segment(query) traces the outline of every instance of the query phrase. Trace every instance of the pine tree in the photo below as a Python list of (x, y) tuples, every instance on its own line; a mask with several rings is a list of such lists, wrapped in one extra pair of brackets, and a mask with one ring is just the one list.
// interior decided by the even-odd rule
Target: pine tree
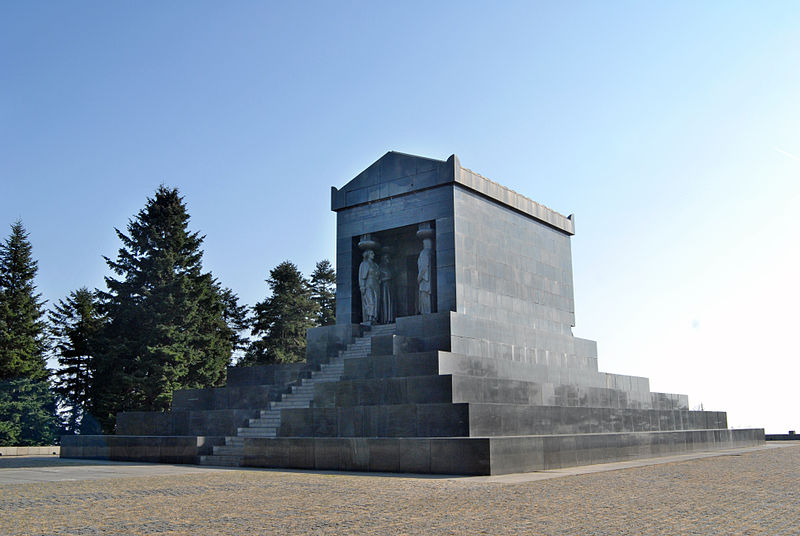
[(57, 427), (55, 401), (48, 382), (49, 372), (46, 367), (46, 353), (48, 346), (43, 304), (33, 282), (38, 269), (37, 263), (32, 257), (32, 248), (22, 223), (18, 221), (11, 225), (11, 236), (0, 245), (0, 446), (53, 444)]
[(46, 380), (49, 374), (46, 365), (46, 352), (47, 348), (46, 325), (44, 321), (44, 302), (40, 300), (41, 295), (36, 292), (34, 281), (38, 268), (38, 262), (32, 259), (32, 248), (21, 220), (11, 225), (12, 232), (8, 239), (0, 245), (0, 380), (22, 377), (34, 380)]
[(175, 389), (210, 387), (223, 384), (237, 336), (236, 327), (227, 323), (236, 297), (221, 287), (211, 274), (202, 272), (202, 236), (188, 230), (189, 215), (177, 190), (162, 185), (127, 227), (128, 235), (116, 230), (122, 244), (115, 262), (106, 257), (107, 264), (119, 278), (106, 277), (108, 291), (100, 293), (102, 311), (107, 318), (97, 351), (93, 389), (91, 393), (93, 411), (107, 432), (112, 430), (116, 413), (123, 410), (167, 410)]
[(50, 312), (51, 330), (56, 340), (55, 353), (60, 367), (55, 372), (55, 391), (60, 397), (62, 412), (67, 433), (75, 433), (80, 430), (86, 433), (86, 426), (81, 427), (85, 410), (90, 404), (90, 390), (92, 383), (92, 360), (103, 320), (99, 313), (94, 293), (85, 287), (70, 293), (66, 300), (60, 300)]
[(47, 382), (24, 377), (0, 382), (0, 446), (21, 446), (52, 445), (55, 441), (59, 423), (56, 414), (56, 402)]
[(234, 354), (241, 356), (248, 346), (250, 342), (248, 338), (242, 334), (250, 329), (251, 319), (249, 316), (249, 308), (245, 305), (238, 304), (238, 297), (229, 289), (226, 288), (222, 290), (222, 299), (225, 304), (224, 318), (227, 325), (231, 327), (232, 335), (231, 340)]
[(246, 355), (240, 364), (245, 365), (298, 362), (305, 360), (306, 329), (314, 327), (318, 309), (318, 305), (312, 298), (309, 284), (295, 265), (287, 260), (270, 271), (270, 276), (267, 280), (272, 295), (254, 307), (253, 335), (262, 337), (251, 343)]
[(319, 308), (316, 319), (317, 325), (322, 326), (335, 324), (335, 320), (336, 300), (335, 296), (336, 280), (336, 274), (331, 264), (328, 260), (323, 260), (316, 263), (315, 269), (310, 278), (310, 286), (312, 293), (312, 298), (317, 304)]

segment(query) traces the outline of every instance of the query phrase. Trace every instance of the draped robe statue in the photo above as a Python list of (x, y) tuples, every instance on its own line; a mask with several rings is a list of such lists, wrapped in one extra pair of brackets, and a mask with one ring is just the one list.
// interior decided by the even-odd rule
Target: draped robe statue
[(431, 292), (432, 262), (432, 240), (426, 237), (423, 241), (423, 249), (420, 253), (418, 259), (418, 277), (417, 277), (419, 297), (419, 312), (423, 314), (432, 313)]
[(395, 318), (394, 305), (394, 294), (392, 286), (393, 275), (391, 269), (391, 261), (388, 254), (383, 254), (380, 266), (380, 313), (379, 317), (381, 322), (386, 324), (394, 322)]
[(359, 286), (361, 294), (362, 312), (362, 323), (369, 325), (375, 324), (377, 320), (380, 288), (380, 270), (378, 265), (374, 261), (374, 251), (368, 250), (363, 253), (363, 260), (360, 265), (359, 270)]

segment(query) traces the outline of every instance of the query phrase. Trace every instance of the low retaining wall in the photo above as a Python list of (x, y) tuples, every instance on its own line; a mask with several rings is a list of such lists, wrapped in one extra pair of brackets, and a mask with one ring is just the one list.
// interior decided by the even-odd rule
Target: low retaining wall
[(0, 456), (28, 456), (37, 455), (41, 456), (48, 455), (59, 455), (60, 450), (60, 446), (12, 446), (8, 447), (0, 447)]
[(225, 436), (123, 436), (111, 435), (105, 436), (79, 435), (75, 436), (62, 436), (60, 457), (65, 458), (99, 459), (121, 461), (130, 461), (164, 463), (195, 464), (199, 462), (199, 456), (212, 454), (213, 446), (224, 444)]

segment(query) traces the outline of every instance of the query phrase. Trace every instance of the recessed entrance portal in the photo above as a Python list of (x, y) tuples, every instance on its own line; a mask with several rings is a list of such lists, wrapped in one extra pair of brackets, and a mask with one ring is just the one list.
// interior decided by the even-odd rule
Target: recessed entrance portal
[[(352, 302), (352, 318), (359, 323), (368, 323), (362, 310), (365, 306), (362, 291), (371, 293), (370, 284), (366, 279), (372, 276), (368, 267), (363, 264), (366, 251), (373, 251), (373, 262), (378, 265), (380, 287), (376, 308), (375, 323), (380, 324), (392, 323), (398, 317), (420, 314), (420, 286), (418, 280), (420, 269), (420, 255), (424, 248), (424, 240), (434, 240), (435, 232), (435, 222), (426, 222), (412, 225), (352, 237), (352, 267), (351, 280), (354, 298)], [(421, 264), (428, 264), (430, 268), (426, 278), (430, 285), (431, 312), (436, 312), (436, 264), (435, 247), (429, 247), (429, 258), (424, 260)]]

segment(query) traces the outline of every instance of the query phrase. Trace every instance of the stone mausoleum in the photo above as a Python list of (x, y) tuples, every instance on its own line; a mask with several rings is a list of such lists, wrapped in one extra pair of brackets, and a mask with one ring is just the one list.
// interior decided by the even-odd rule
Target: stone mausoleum
[(686, 395), (651, 392), (647, 378), (599, 372), (595, 341), (573, 337), (574, 309), (570, 237), (575, 233), (573, 220), (462, 167), (454, 155), (445, 161), (389, 152), (343, 187), (331, 190), (331, 207), (337, 214), (337, 324), (308, 330), (307, 363), (230, 369), (226, 388), (176, 391), (170, 413), (129, 412), (118, 415), (117, 435), (63, 437), (61, 456), (262, 467), (462, 474), (498, 474), (529, 471), (758, 444), (764, 440), (763, 429), (730, 430), (724, 411), (690, 411)]

